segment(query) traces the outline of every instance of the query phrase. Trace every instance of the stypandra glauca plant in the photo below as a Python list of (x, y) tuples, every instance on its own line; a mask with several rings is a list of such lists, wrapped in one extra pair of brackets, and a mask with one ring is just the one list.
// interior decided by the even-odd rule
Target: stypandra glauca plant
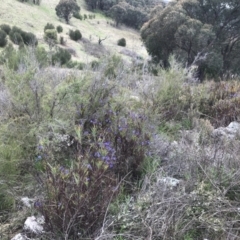
[[(74, 123), (71, 128), (66, 129), (54, 128), (46, 135), (42, 134), (39, 138), (38, 150), (39, 160), (42, 171), (42, 180), (45, 186), (45, 194), (44, 199), (35, 203), (37, 209), (44, 215), (48, 229), (55, 233), (64, 237), (64, 239), (78, 239), (81, 237), (93, 237), (95, 232), (102, 226), (106, 212), (110, 203), (118, 195), (120, 186), (128, 193), (133, 191), (132, 187), (137, 180), (141, 177), (141, 166), (145, 158), (149, 142), (149, 137), (145, 130), (146, 116), (133, 109), (128, 109), (126, 103), (120, 100), (121, 92), (117, 82), (106, 78), (104, 69), (100, 69), (98, 73), (92, 72), (87, 72), (85, 77), (80, 77), (72, 79), (66, 83), (67, 88), (64, 88), (67, 94), (64, 100), (68, 107), (67, 111), (71, 111), (75, 112)], [(82, 89), (85, 82), (88, 82), (87, 88)]]

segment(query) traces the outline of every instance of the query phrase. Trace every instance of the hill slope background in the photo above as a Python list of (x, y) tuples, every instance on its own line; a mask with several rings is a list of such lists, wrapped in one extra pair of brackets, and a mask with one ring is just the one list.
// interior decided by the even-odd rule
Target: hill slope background
[[(49, 49), (43, 38), (43, 33), (44, 26), (48, 23), (52, 23), (55, 27), (59, 25), (63, 26), (63, 32), (58, 36), (62, 36), (67, 40), (65, 48), (70, 48), (75, 49), (76, 53), (73, 59), (81, 61), (88, 62), (96, 59), (103, 55), (117, 53), (125, 52), (124, 57), (129, 55), (138, 56), (145, 58), (148, 56), (147, 52), (141, 41), (139, 33), (136, 30), (122, 26), (117, 28), (113, 25), (113, 21), (100, 13), (95, 13), (95, 19), (87, 19), (81, 21), (75, 18), (71, 18), (69, 26), (62, 20), (57, 17), (54, 9), (59, 2), (59, 0), (42, 0), (40, 6), (35, 5), (28, 3), (22, 3), (18, 1), (8, 0), (1, 0), (0, 17), (0, 24), (7, 24), (19, 27), (26, 31), (36, 34), (39, 41), (39, 45)], [(82, 41), (76, 42), (69, 38), (68, 33), (70, 29), (79, 29), (83, 36)], [(81, 0), (77, 0), (78, 4), (81, 8), (80, 14), (84, 15), (93, 14), (93, 12), (88, 11), (85, 2)], [(127, 45), (125, 49), (117, 45), (117, 41), (121, 38), (126, 38)], [(100, 46), (98, 43), (98, 39), (106, 38)]]

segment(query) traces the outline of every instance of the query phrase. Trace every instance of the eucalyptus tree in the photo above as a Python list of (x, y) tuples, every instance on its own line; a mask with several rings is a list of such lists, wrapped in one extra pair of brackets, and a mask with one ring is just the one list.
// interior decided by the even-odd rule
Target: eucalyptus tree
[(165, 8), (157, 8), (151, 16), (151, 19), (141, 28), (141, 35), (149, 53), (157, 60), (162, 62), (165, 67), (168, 66), (168, 59), (170, 54), (175, 54), (180, 59), (188, 65), (196, 62), (199, 67), (200, 76), (207, 74), (214, 76), (228, 72), (236, 73), (240, 72), (240, 56), (238, 53), (240, 49), (240, 0), (178, 0), (167, 4)]

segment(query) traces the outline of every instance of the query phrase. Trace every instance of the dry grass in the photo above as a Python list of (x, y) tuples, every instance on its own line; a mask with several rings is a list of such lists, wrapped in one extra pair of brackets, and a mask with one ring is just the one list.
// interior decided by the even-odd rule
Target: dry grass
[[(0, 24), (5, 23), (14, 26), (14, 25), (19, 27), (26, 31), (33, 32), (37, 37), (41, 46), (47, 47), (43, 40), (43, 29), (47, 22), (54, 24), (56, 26), (61, 24), (63, 28), (63, 32), (61, 35), (67, 40), (66, 47), (75, 49), (77, 55), (76, 60), (87, 62), (94, 60), (96, 57), (88, 54), (83, 50), (85, 49), (82, 42), (75, 42), (70, 39), (68, 35), (69, 29), (79, 29), (82, 33), (84, 38), (88, 39), (94, 44), (98, 43), (98, 38), (108, 38), (101, 43), (105, 46), (110, 53), (120, 53), (123, 48), (116, 45), (119, 38), (126, 38), (127, 46), (126, 48), (137, 53), (144, 58), (148, 56), (147, 52), (140, 39), (140, 36), (138, 32), (132, 29), (122, 26), (117, 28), (109, 24), (114, 22), (110, 19), (99, 13), (95, 13), (96, 17), (95, 19), (89, 19), (82, 21), (72, 18), (69, 25), (65, 24), (65, 21), (59, 20), (55, 13), (55, 8), (59, 1), (60, 0), (42, 0), (41, 5), (37, 6), (30, 4), (18, 2), (17, 0), (1, 0), (0, 17)], [(77, 0), (81, 8), (81, 14), (92, 14), (92, 12), (88, 11), (83, 0)]]

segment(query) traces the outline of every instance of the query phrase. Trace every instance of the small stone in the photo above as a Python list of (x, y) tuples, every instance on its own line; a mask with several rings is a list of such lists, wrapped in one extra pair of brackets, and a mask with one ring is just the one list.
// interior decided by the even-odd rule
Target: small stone
[(10, 240), (26, 240), (27, 238), (23, 235), (20, 233), (16, 235)]
[(38, 235), (42, 233), (43, 233), (43, 226), (42, 226), (44, 223), (44, 218), (43, 216), (35, 218), (37, 217), (33, 216), (32, 216), (27, 218), (24, 224), (24, 230), (35, 234)]

